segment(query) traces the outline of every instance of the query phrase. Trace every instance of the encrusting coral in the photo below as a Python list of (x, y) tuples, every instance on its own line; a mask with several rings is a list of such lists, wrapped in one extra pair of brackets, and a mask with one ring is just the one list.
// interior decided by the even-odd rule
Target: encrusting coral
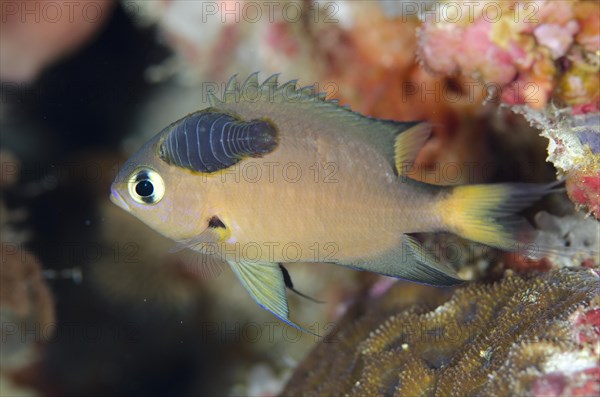
[(508, 275), (495, 285), (472, 284), (452, 290), (397, 283), (383, 297), (352, 308), (339, 325), (339, 331), (325, 339), (296, 370), (282, 395), (396, 395), (590, 395), (600, 392), (600, 368), (597, 357), (600, 334), (600, 274), (595, 270), (563, 270), (526, 277)]
[(512, 107), (514, 111), (521, 114), (529, 121), (531, 125), (541, 130), (541, 135), (549, 140), (547, 160), (553, 163), (557, 171), (558, 176), (566, 179), (566, 187), (569, 197), (578, 209), (583, 208), (596, 217), (600, 218), (600, 114), (594, 113), (571, 116), (568, 109), (560, 110), (550, 106), (544, 112), (534, 111), (525, 106)]

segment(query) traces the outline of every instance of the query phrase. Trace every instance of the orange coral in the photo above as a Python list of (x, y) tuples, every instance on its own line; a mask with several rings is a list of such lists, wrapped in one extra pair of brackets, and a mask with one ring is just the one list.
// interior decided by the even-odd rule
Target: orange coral
[(597, 77), (600, 70), (600, 65), (591, 65), (581, 59), (575, 59), (571, 67), (560, 77), (558, 95), (567, 105), (572, 106), (590, 104), (596, 105), (594, 110), (598, 110), (597, 104), (600, 102), (600, 78)]
[(587, 51), (593, 53), (600, 51), (600, 8), (596, 1), (577, 2), (574, 6), (575, 15), (580, 26), (580, 30), (575, 37), (576, 42), (582, 46)]

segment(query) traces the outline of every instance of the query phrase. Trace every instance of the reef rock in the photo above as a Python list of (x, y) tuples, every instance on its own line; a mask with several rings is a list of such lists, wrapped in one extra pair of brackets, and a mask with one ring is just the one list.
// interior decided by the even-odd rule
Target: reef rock
[(600, 113), (590, 113), (573, 116), (568, 108), (559, 110), (551, 106), (543, 111), (534, 111), (525, 106), (514, 106), (512, 110), (523, 115), (533, 126), (541, 130), (541, 135), (549, 140), (547, 161), (552, 162), (556, 169), (558, 176), (566, 179), (566, 186), (569, 197), (575, 204), (577, 208), (583, 208), (596, 217), (600, 218)]

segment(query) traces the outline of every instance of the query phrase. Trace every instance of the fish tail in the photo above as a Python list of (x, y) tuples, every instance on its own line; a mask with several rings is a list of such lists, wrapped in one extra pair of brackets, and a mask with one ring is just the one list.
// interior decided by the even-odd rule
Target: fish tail
[(451, 187), (446, 190), (438, 203), (438, 209), (442, 215), (442, 220), (447, 230), (471, 240), (491, 246), (507, 250), (514, 250), (518, 248), (517, 244), (532, 241), (535, 232), (525, 219), (517, 215), (519, 211), (527, 207), (546, 194), (561, 190), (555, 188), (557, 183), (545, 185), (537, 184), (515, 183), (509, 184), (471, 185)]

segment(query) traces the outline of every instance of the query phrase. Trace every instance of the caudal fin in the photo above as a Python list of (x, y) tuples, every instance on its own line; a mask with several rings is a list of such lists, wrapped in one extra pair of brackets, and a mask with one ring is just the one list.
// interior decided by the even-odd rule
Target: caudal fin
[(534, 232), (530, 225), (522, 218), (515, 214), (530, 205), (546, 194), (557, 191), (556, 187), (557, 183), (547, 185), (516, 183), (512, 184), (469, 185), (450, 188), (449, 194), (440, 200), (438, 209), (442, 215), (442, 219), (448, 230), (468, 239), (491, 246), (507, 250), (517, 250), (517, 244), (530, 241)]

